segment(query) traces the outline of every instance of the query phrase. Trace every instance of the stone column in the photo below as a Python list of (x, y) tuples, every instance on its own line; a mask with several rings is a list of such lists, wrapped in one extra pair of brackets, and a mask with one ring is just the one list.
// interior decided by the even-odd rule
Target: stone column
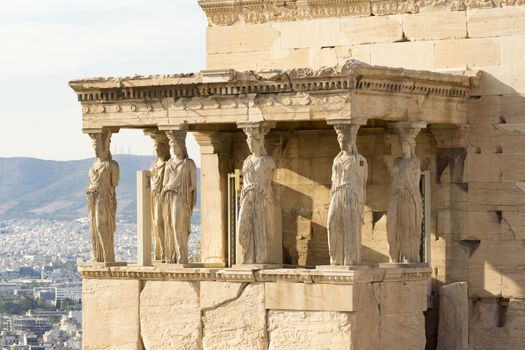
[(201, 161), (201, 178), (201, 195), (201, 261), (204, 263), (218, 264), (220, 266), (226, 266), (227, 262), (228, 213), (228, 173), (232, 171), (231, 146), (231, 133), (223, 132), (195, 132), (194, 136), (200, 147)]
[(162, 184), (161, 203), (164, 228), (165, 250), (164, 248), (165, 261), (168, 263), (176, 263), (184, 267), (188, 262), (188, 240), (191, 229), (191, 222), (193, 210), (196, 204), (197, 192), (196, 166), (193, 160), (188, 157), (186, 145), (186, 128), (183, 126), (174, 126), (167, 130), (166, 134), (169, 140), (169, 145), (171, 153), (171, 158), (165, 162), (164, 176)]
[(281, 261), (274, 261), (275, 255), (271, 253), (275, 249), (282, 249), (282, 238), (276, 237), (275, 222), (275, 209), (272, 182), (276, 167), (273, 158), (267, 154), (264, 144), (264, 137), (269, 131), (272, 125), (262, 121), (237, 123), (238, 127), (242, 128), (247, 137), (247, 143), (251, 154), (244, 161), (242, 170), (243, 176), (243, 185), (241, 195), (241, 202), (237, 225), (237, 250), (236, 263), (242, 265), (256, 265), (281, 264)]
[(165, 133), (157, 129), (148, 129), (143, 132), (152, 138), (154, 144), (154, 148), (157, 159), (153, 161), (149, 171), (150, 181), (150, 201), (151, 199), (150, 213), (146, 213), (151, 216), (151, 236), (153, 239), (153, 260), (156, 262), (164, 262), (168, 259), (166, 255), (167, 251), (162, 201), (163, 185), (166, 165), (171, 156), (168, 137)]
[(100, 129), (83, 130), (89, 134), (93, 142), (93, 146), (96, 156), (95, 160), (89, 171), (89, 182), (87, 190), (87, 196), (90, 224), (90, 229), (93, 248), (92, 261), (95, 262), (109, 264), (115, 264), (114, 239), (116, 227), (116, 209), (117, 205), (116, 190), (119, 181), (120, 173), (118, 163), (112, 159), (110, 148), (112, 130), (104, 128)]
[(363, 216), (366, 197), (366, 185), (368, 177), (368, 167), (366, 159), (357, 151), (356, 142), (358, 130), (367, 121), (361, 120), (336, 120), (327, 122), (334, 126), (341, 152), (333, 160), (331, 184), (331, 196), (327, 224), (330, 260), (331, 266), (337, 268), (348, 267), (360, 264), (361, 260), (361, 251)]
[(389, 126), (398, 134), (403, 156), (395, 159), (392, 171), (392, 184), (387, 217), (387, 236), (391, 263), (417, 263), (421, 261), (420, 254), (423, 212), (423, 205), (420, 190), (420, 181), (421, 175), (420, 162), (415, 153), (416, 145), (416, 137), (422, 128), (426, 127), (426, 123), (418, 122), (397, 122)]

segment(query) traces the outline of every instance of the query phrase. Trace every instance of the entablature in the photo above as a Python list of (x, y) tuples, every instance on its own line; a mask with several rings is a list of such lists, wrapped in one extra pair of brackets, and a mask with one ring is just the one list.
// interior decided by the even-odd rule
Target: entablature
[(147, 127), (156, 126), (161, 128), (182, 124), (193, 125), (198, 129), (199, 124), (221, 124), (248, 121), (308, 121), (353, 118), (362, 119), (380, 119), (388, 121), (421, 121), (438, 124), (466, 124), (467, 101), (471, 87), (479, 77), (465, 74), (449, 74), (374, 66), (350, 59), (345, 65), (318, 69), (302, 68), (287, 70), (268, 70), (239, 72), (232, 70), (210, 70), (197, 73), (159, 76), (142, 76), (115, 78), (97, 78), (71, 81), (70, 85), (75, 91), (82, 106), (84, 129), (107, 127)]

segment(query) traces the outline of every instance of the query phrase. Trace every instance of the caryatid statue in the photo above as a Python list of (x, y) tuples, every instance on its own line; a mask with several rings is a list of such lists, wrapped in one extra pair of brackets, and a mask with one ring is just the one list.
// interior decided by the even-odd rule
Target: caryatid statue
[(392, 171), (392, 186), (387, 215), (387, 234), (389, 249), (390, 261), (394, 263), (420, 263), (420, 251), (422, 227), (423, 207), (420, 189), (420, 181), (421, 175), (420, 162), (415, 153), (416, 143), (416, 137), (423, 125), (406, 123), (393, 124), (394, 129), (398, 134), (403, 156), (395, 159)]
[(274, 233), (274, 203), (272, 187), (272, 182), (275, 170), (275, 164), (271, 156), (267, 155), (264, 144), (264, 137), (268, 132), (270, 128), (267, 124), (259, 123), (250, 123), (245, 125), (240, 124), (247, 136), (247, 143), (251, 153), (243, 163), (243, 185), (241, 195), (241, 201), (237, 227), (237, 237), (240, 248), (237, 264), (259, 264), (272, 263), (270, 250)]
[(166, 244), (164, 222), (161, 199), (166, 164), (170, 157), (170, 150), (168, 138), (164, 132), (154, 129), (156, 130), (146, 130), (145, 134), (149, 135), (154, 141), (154, 147), (157, 158), (152, 164), (150, 168), (151, 184), (151, 208), (153, 247), (153, 259), (156, 261), (166, 261)]
[(94, 162), (89, 171), (89, 184), (87, 190), (87, 194), (91, 236), (93, 245), (93, 261), (110, 263), (115, 262), (114, 243), (114, 236), (116, 228), (116, 190), (119, 180), (119, 167), (117, 162), (113, 160), (110, 151), (111, 132), (107, 130), (103, 130), (102, 132), (89, 134), (93, 141), (93, 145), (97, 158)]
[(171, 130), (166, 132), (168, 138), (171, 151), (171, 158), (167, 161), (165, 166), (161, 201), (163, 214), (165, 241), (165, 258), (166, 262), (183, 264), (188, 262), (188, 239), (191, 228), (191, 219), (193, 210), (196, 204), (197, 192), (196, 165), (192, 159), (188, 158), (185, 142), (186, 136), (186, 131), (182, 130)]
[(328, 214), (328, 234), (330, 261), (331, 265), (348, 266), (360, 264), (361, 246), (361, 235), (363, 220), (364, 206), (366, 198), (366, 186), (368, 174), (368, 167), (366, 159), (357, 151), (356, 140), (359, 124), (334, 124), (341, 152), (334, 158), (332, 169), (331, 197)]

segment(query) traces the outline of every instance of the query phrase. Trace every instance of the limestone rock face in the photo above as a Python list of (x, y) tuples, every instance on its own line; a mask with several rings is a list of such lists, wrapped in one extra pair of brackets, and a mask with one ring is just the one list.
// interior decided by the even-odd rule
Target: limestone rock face
[(458, 282), (444, 286), (440, 288), (439, 323), (438, 343), (437, 350), (468, 350), (468, 331), (469, 317), (467, 282)]
[(201, 333), (199, 299), (199, 283), (192, 282), (170, 281), (147, 281), (140, 295), (140, 330), (145, 349), (201, 349)]
[(351, 337), (351, 327), (355, 314), (344, 312), (334, 312), (316, 311), (312, 312), (298, 311), (272, 311), (268, 312), (269, 349), (274, 350), (283, 349), (290, 349), (291, 343), (295, 349), (317, 349), (321, 350), (338, 349), (354, 349)]
[(83, 342), (83, 349), (88, 350), (132, 350), (143, 349), (140, 342), (139, 315), (138, 307), (140, 280), (111, 280), (83, 279), (83, 287)]
[(267, 349), (268, 343), (266, 328), (266, 312), (264, 302), (264, 284), (256, 283), (245, 287), (239, 298), (221, 305), (215, 308), (202, 312), (203, 332), (203, 348), (208, 350), (219, 349)]

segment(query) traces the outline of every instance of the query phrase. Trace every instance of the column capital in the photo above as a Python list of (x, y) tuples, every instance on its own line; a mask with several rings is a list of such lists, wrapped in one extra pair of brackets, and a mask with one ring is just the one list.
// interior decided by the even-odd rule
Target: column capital
[(209, 131), (201, 131), (192, 133), (200, 147), (201, 154), (231, 153), (231, 132)]
[(238, 128), (245, 129), (254, 128), (258, 128), (270, 130), (270, 129), (275, 127), (276, 123), (277, 122), (267, 121), (241, 121), (243, 122), (238, 122), (236, 123)]
[(82, 128), (82, 132), (86, 134), (100, 134), (108, 132), (112, 134), (117, 133), (119, 132), (120, 128), (116, 127), (101, 127), (99, 128)]
[(363, 118), (346, 118), (344, 119), (327, 119), (326, 122), (329, 125), (334, 125), (332, 126), (339, 125), (356, 125), (360, 126), (368, 124), (367, 123), (367, 119)]
[(185, 123), (181, 124), (171, 125), (159, 125), (158, 128), (161, 131), (188, 131), (189, 129), (189, 125)]
[(427, 123), (425, 122), (419, 122), (403, 121), (401, 122), (389, 123), (388, 125), (390, 129), (399, 134), (406, 132), (410, 129), (418, 129), (418, 133), (420, 131), (419, 130), (427, 127)]
[(144, 134), (145, 135), (149, 136), (155, 141), (167, 141), (167, 136), (165, 131), (157, 129), (158, 128), (149, 128), (143, 130)]
[(468, 145), (468, 141), (470, 133), (471, 126), (466, 124), (458, 125), (450, 125), (436, 124), (430, 126), (430, 130), (437, 142), (437, 148), (466, 148)]

